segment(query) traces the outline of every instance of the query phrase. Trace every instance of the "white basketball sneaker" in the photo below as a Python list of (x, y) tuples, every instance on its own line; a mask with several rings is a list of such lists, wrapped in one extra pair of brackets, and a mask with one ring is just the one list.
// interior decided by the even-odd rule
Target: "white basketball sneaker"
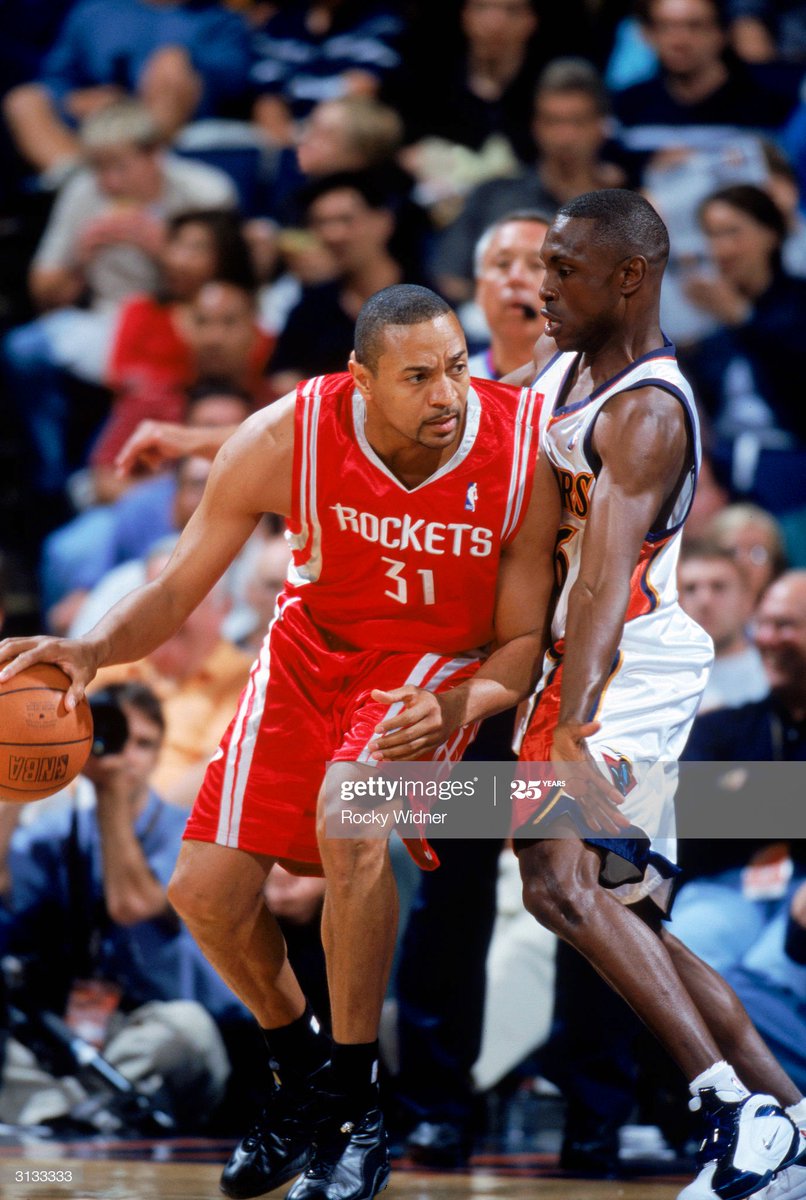
[[(697, 1178), (679, 1194), (678, 1200), (741, 1200), (745, 1197), (762, 1194), (780, 1168), (790, 1162), (793, 1171), (796, 1157), (800, 1152), (800, 1132), (771, 1095), (752, 1094), (738, 1101), (725, 1101), (714, 1088), (705, 1088), (689, 1103), (692, 1111), (701, 1111), (706, 1125), (706, 1132), (698, 1157), (700, 1168)], [(773, 1200), (790, 1200), (789, 1193), (782, 1192)]]
[(790, 1164), (783, 1167), (766, 1186), (756, 1193), (757, 1200), (806, 1200), (806, 1132), (801, 1128), (800, 1133), (799, 1153)]

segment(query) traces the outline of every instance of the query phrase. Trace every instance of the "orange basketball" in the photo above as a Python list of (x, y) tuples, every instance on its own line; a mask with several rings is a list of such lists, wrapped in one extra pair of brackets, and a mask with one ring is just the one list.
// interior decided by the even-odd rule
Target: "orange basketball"
[(88, 703), (83, 699), (72, 712), (65, 707), (64, 696), (70, 685), (69, 677), (59, 668), (50, 664), (36, 664), (0, 685), (0, 800), (25, 802), (50, 796), (72, 781), (81, 770), (89, 755), (93, 737), (93, 723)]

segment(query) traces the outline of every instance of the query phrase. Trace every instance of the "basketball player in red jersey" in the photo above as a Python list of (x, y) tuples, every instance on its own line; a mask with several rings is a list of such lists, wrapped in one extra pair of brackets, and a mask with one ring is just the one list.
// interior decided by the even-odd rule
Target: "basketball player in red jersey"
[[(535, 344), (535, 361), (522, 374), (544, 393), (537, 479), (555, 478), (563, 501), (557, 551), (560, 590), (552, 621), (552, 643), (522, 742), (521, 758), (570, 764), (569, 796), (555, 793), (537, 812), (521, 811), (517, 842), (526, 905), (539, 920), (583, 954), (654, 1032), (690, 1080), (693, 1108), (702, 1112), (707, 1128), (698, 1177), (680, 1195), (687, 1200), (763, 1196), (780, 1200), (806, 1196), (806, 1131), (806, 1102), (759, 1037), (730, 987), (667, 931), (661, 921), (672, 897), (676, 761), (685, 743), (712, 656), (709, 638), (679, 609), (674, 578), (679, 536), (691, 500), (699, 459), (697, 419), (691, 392), (659, 327), (660, 285), (669, 250), (667, 229), (650, 205), (635, 193), (615, 189), (582, 195), (560, 209), (542, 244), (546, 274), (541, 292), (547, 334)], [(622, 802), (603, 817), (590, 806), (593, 797)]]
[[(515, 703), (533, 684), (545, 644), (558, 508), (556, 485), (533, 487), (538, 395), (487, 381), (469, 381), (464, 335), (448, 305), (426, 289), (399, 285), (368, 300), (359, 317), (350, 373), (312, 380), (241, 425), (217, 458), (203, 499), (161, 577), (123, 600), (84, 639), (22, 638), (0, 643), (5, 678), (34, 661), (55, 661), (72, 677), (71, 699), (78, 699), (100, 665), (141, 659), (175, 631), (228, 565), (266, 510), (288, 517), (294, 560), (278, 611), (232, 724), (211, 764), (189, 824), (169, 896), (213, 964), (260, 1021), (280, 1082), (261, 1121), (237, 1147), (222, 1176), (222, 1189), (232, 1198), (258, 1195), (303, 1172), (289, 1194), (292, 1200), (370, 1200), (389, 1178), (387, 1143), (377, 1099), (377, 1030), (394, 942), (397, 896), (384, 841), (316, 838), (317, 803), (328, 759), (341, 760), (355, 778), (365, 778), (374, 761), (459, 757), (475, 721)], [(324, 870), (328, 883), (323, 929), (332, 1002), (334, 1044), (323, 1037), (287, 962), (283, 940), (261, 897), (266, 876), (275, 861), (303, 874)], [(410, 846), (424, 868), (437, 862), (427, 843)]]

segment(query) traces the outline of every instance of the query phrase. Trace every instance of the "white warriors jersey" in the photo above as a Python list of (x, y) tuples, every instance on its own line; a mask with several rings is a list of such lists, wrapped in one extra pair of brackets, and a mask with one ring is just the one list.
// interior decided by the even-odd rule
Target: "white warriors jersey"
[[(556, 547), (556, 566), (561, 587), (552, 627), (553, 643), (545, 656), (542, 680), (523, 715), (521, 757), (538, 762), (548, 760), (561, 699), (564, 646), (569, 592), (579, 573), (587, 521), (595, 491), (599, 465), (592, 444), (596, 419), (607, 401), (623, 391), (654, 387), (673, 394), (684, 408), (691, 432), (692, 458), (662, 527), (647, 530), (633, 575), (622, 637), (609, 676), (588, 719), (597, 719), (601, 728), (586, 741), (590, 753), (623, 794), (622, 814), (652, 842), (649, 856), (632, 834), (616, 841), (591, 839), (606, 850), (602, 871), (620, 901), (632, 904), (648, 895), (666, 912), (673, 894), (677, 761), (685, 745), (714, 656), (710, 638), (677, 603), (676, 570), (682, 526), (692, 501), (700, 462), (699, 428), (692, 393), (678, 366), (669, 344), (636, 361), (583, 399), (567, 406), (562, 401), (578, 357), (573, 353), (558, 353), (533, 385), (545, 394), (541, 414), (540, 452), (548, 457), (558, 477), (563, 511)], [(545, 809), (529, 822), (533, 830), (551, 809)]]
[[(692, 641), (702, 649), (704, 632), (680, 610), (677, 600), (676, 573), (681, 529), (692, 502), (701, 459), (699, 428), (692, 390), (679, 369), (671, 345), (667, 345), (642, 357), (582, 400), (564, 406), (563, 393), (577, 361), (575, 352), (559, 353), (544, 368), (534, 386), (545, 395), (541, 419), (541, 452), (548, 457), (557, 475), (561, 493), (562, 513), (555, 554), (560, 592), (551, 629), (555, 649), (565, 634), (569, 593), (578, 576), (587, 519), (595, 490), (598, 465), (592, 443), (595, 423), (604, 405), (617, 394), (643, 387), (657, 387), (674, 395), (684, 408), (689, 423), (693, 448), (692, 461), (663, 527), (648, 530), (632, 577), (621, 647), (625, 648), (636, 634), (645, 646), (648, 622), (660, 633), (660, 626), (673, 617), (691, 627)], [(668, 651), (678, 657), (685, 649), (678, 640)], [(657, 654), (663, 654), (663, 645), (657, 644)]]

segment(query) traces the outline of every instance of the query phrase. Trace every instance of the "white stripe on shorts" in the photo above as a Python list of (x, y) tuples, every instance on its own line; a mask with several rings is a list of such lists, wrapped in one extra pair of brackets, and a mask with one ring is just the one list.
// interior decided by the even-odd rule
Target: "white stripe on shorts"
[(226, 759), (224, 778), (221, 791), (219, 820), (216, 838), (218, 844), (237, 848), (244, 797), (261, 720), (265, 706), (270, 674), (270, 654), (271, 632), (289, 605), (302, 602), (298, 597), (289, 597), (284, 602), (282, 608), (278, 607), (268, 630), (239, 707)]

